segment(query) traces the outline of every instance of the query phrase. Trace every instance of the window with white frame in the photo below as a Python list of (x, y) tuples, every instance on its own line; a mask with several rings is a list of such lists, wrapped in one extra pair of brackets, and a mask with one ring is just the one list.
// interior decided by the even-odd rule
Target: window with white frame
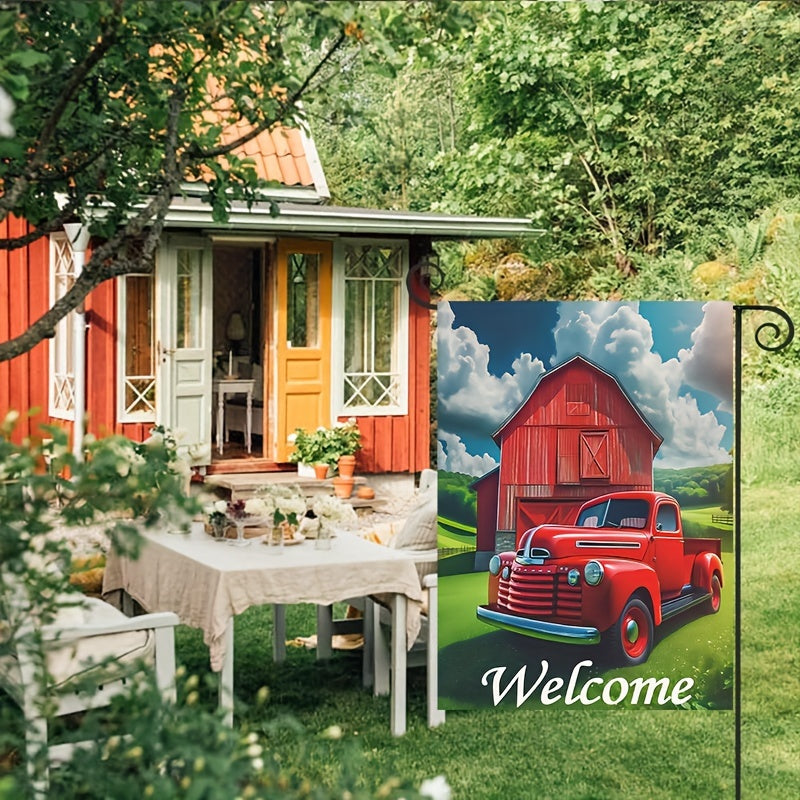
[[(49, 344), (49, 413), (51, 417), (69, 420), (74, 420), (74, 396), (75, 382), (73, 360), (73, 326), (74, 312), (70, 312), (56, 324), (54, 335)], [(72, 249), (67, 237), (63, 232), (50, 234), (50, 307), (68, 292), (75, 280), (75, 274)]]
[(341, 376), (334, 375), (334, 387), (338, 383), (337, 414), (407, 414), (408, 330), (408, 298), (405, 283), (408, 258), (407, 244), (402, 242), (346, 241), (341, 244), (337, 268), (337, 293), (343, 313), (341, 336), (334, 335), (334, 342), (341, 342), (340, 362)]
[(117, 389), (118, 405), (118, 421), (123, 422), (154, 422), (156, 418), (156, 390), (153, 303), (153, 274), (131, 274), (120, 278), (118, 284), (118, 385)]

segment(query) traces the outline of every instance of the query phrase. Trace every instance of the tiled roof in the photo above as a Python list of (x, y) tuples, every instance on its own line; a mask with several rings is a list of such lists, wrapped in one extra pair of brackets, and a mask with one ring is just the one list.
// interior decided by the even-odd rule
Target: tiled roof
[[(313, 186), (314, 182), (307, 159), (303, 138), (299, 129), (277, 125), (272, 128), (264, 131), (244, 145), (237, 153), (253, 160), (257, 175), (262, 179), (279, 182), (287, 186)], [(241, 122), (224, 130), (221, 139), (222, 145), (244, 135), (250, 126), (245, 122)]]
[[(314, 187), (327, 193), (327, 188), (317, 160), (316, 151), (312, 141), (297, 128), (277, 123), (234, 151), (237, 155), (251, 159), (258, 177), (270, 181), (275, 181), (285, 186)], [(208, 86), (211, 103), (204, 116), (210, 124), (218, 124), (224, 121), (232, 106), (221, 85), (211, 78)], [(219, 143), (224, 145), (243, 137), (251, 128), (251, 124), (243, 119), (223, 127)], [(223, 156), (220, 161), (226, 163)]]

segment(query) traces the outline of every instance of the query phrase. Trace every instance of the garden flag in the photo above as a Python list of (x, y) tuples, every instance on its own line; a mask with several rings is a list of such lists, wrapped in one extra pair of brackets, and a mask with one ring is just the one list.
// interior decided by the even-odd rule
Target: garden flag
[(733, 306), (722, 302), (443, 302), (438, 306), (439, 634), (439, 706), (449, 709), (500, 706), (732, 709), (734, 664), (733, 369)]

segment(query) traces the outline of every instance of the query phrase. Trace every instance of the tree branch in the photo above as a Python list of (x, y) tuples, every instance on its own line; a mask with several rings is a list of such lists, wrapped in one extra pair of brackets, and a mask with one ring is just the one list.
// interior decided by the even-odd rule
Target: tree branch
[(28, 187), (29, 183), (37, 177), (37, 171), (47, 162), (49, 147), (62, 116), (72, 98), (92, 69), (102, 60), (113, 44), (117, 36), (116, 21), (121, 20), (122, 0), (116, 0), (116, 13), (102, 33), (97, 43), (89, 52), (85, 59), (74, 68), (64, 88), (42, 127), (36, 148), (24, 174), (14, 181), (8, 192), (0, 196), (0, 221), (4, 220)]
[[(143, 263), (148, 269), (152, 269), (153, 258), (163, 230), (165, 218), (172, 199), (178, 188), (185, 166), (178, 156), (178, 134), (180, 115), (185, 96), (183, 88), (176, 85), (169, 98), (165, 149), (162, 166), (165, 181), (143, 209), (129, 219), (123, 228), (94, 250), (89, 260), (71, 288), (22, 334), (0, 344), (0, 361), (8, 360), (28, 351), (42, 340), (53, 336), (58, 322), (82, 304), (89, 293), (105, 280), (132, 272), (141, 271)], [(131, 258), (119, 255), (130, 242), (137, 241), (149, 225), (143, 248), (139, 257)]]

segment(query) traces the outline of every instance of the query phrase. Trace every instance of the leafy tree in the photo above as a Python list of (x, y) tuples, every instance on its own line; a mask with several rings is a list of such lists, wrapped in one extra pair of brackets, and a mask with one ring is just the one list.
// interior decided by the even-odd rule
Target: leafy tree
[[(207, 182), (207, 197), (216, 219), (224, 220), (231, 199), (256, 200), (264, 188), (250, 162), (233, 151), (276, 123), (296, 124), (302, 116), (301, 98), (324, 90), (341, 52), (355, 48), (390, 67), (400, 50), (452, 15), (445, 2), (335, 3), (276, 0), (260, 3), (213, 0), (194, 2), (135, 0), (97, 0), (90, 2), (21, 0), (0, 6), (0, 84), (3, 88), (0, 136), (13, 125), (15, 137), (0, 139), (0, 222), (11, 214), (28, 220), (35, 228), (26, 236), (0, 241), (5, 251), (23, 247), (78, 215), (89, 220), (90, 231), (101, 240), (70, 291), (24, 333), (0, 345), (0, 360), (18, 356), (52, 333), (57, 322), (104, 280), (133, 271), (150, 271), (170, 201), (188, 180)], [(17, 107), (8, 120), (8, 95)]]
[(472, 114), (469, 146), (450, 160), (445, 170), (450, 206), (466, 210), (532, 214), (551, 232), (553, 253), (588, 252), (600, 246), (624, 274), (633, 271), (638, 255), (681, 245), (699, 232), (723, 228), (726, 219), (748, 217), (775, 198), (800, 191), (799, 155), (794, 145), (800, 123), (800, 17), (796, 4), (734, 2), (608, 3), (593, 1), (556, 3), (524, 2), (491, 3), (465, 44), (467, 93)]

